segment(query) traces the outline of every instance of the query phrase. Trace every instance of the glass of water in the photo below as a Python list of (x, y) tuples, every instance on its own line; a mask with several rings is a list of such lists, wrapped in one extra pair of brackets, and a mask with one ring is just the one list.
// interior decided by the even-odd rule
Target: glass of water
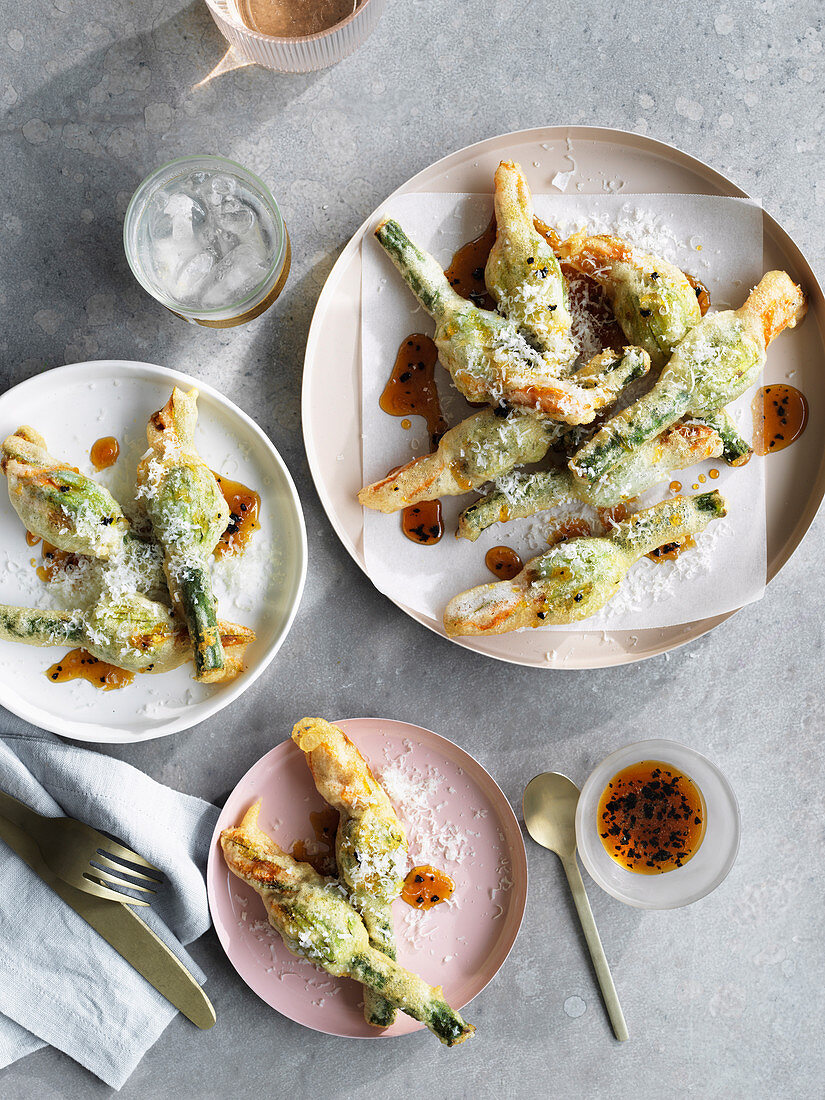
[(277, 203), (263, 181), (234, 161), (214, 155), (194, 155), (176, 159), (153, 172), (137, 189), (128, 206), (124, 224), (124, 242), (127, 259), (135, 277), (152, 296), (180, 318), (209, 327), (229, 327), (242, 324), (260, 315), (276, 300), (284, 286), (290, 267), (290, 240)]

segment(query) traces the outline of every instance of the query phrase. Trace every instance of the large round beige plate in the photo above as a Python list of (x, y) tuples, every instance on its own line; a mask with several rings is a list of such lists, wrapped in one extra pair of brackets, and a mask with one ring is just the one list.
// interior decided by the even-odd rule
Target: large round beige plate
[[(412, 178), (380, 207), (388, 212), (394, 196), (412, 192), (491, 193), (494, 170), (502, 158), (516, 159), (524, 167), (531, 187), (540, 194), (556, 172), (569, 171), (568, 140), (572, 143), (581, 193), (603, 193), (607, 181), (621, 179), (624, 193), (688, 193), (746, 197), (744, 192), (718, 172), (669, 145), (627, 132), (591, 127), (545, 127), (492, 138), (449, 155)], [(335, 529), (349, 553), (364, 568), (362, 510), (355, 497), (361, 483), (360, 331), (362, 237), (379, 215), (376, 210), (350, 240), (328, 278), (316, 308), (307, 344), (303, 393), (303, 419), (306, 450), (319, 495)], [(825, 300), (810, 267), (799, 248), (768, 214), (764, 214), (764, 269), (783, 268), (809, 292), (810, 306), (807, 321), (772, 347), (766, 372), (766, 381), (790, 380), (809, 400), (811, 422), (806, 433), (792, 446), (766, 462), (768, 580), (772, 579), (794, 551), (812, 521), (825, 490), (825, 371), (823, 367)], [(504, 661), (541, 667), (593, 668), (632, 662), (670, 650), (704, 634), (729, 616), (724, 614), (671, 628), (613, 632), (605, 636), (576, 629), (553, 635), (553, 652), (548, 658), (548, 635), (539, 630), (485, 638), (452, 639), (458, 644)], [(403, 611), (443, 636), (441, 622), (400, 605)]]

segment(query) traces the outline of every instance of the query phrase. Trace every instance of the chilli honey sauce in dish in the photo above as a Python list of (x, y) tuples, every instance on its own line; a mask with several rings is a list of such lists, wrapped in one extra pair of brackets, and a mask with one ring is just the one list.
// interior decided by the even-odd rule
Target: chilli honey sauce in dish
[(622, 769), (609, 780), (600, 797), (597, 812), (599, 836), (609, 855), (624, 868), (639, 874), (654, 875), (668, 872), (684, 866), (698, 851), (705, 834), (706, 810), (702, 792), (692, 779), (670, 764), (657, 760), (641, 760)]
[(664, 910), (691, 904), (717, 888), (733, 866), (739, 846), (740, 820), (737, 800), (728, 780), (714, 763), (691, 747), (659, 737), (626, 745), (601, 760), (583, 784), (576, 809), (576, 839), (578, 852), (588, 873), (602, 889), (626, 904), (642, 908)]

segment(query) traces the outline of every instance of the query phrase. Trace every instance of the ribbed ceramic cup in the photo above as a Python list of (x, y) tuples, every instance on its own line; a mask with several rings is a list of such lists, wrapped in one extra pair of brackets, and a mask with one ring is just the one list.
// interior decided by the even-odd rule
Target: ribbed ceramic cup
[(278, 37), (261, 33), (246, 26), (237, 13), (234, 0), (205, 0), (220, 31), (236, 50), (250, 60), (270, 69), (285, 72), (307, 72), (320, 70), (334, 65), (352, 53), (362, 45), (374, 30), (384, 10), (386, 0), (363, 0), (352, 14), (326, 31), (299, 37)]
[[(740, 839), (740, 819), (737, 801), (732, 789), (720, 770), (706, 758), (694, 750), (673, 741), (658, 739), (631, 744), (611, 754), (598, 765), (584, 784), (577, 804), (576, 835), (578, 852), (587, 871), (600, 887), (621, 901), (635, 907), (651, 909), (669, 909), (687, 905), (707, 895), (723, 881), (735, 861)], [(701, 791), (705, 805), (706, 825), (702, 842), (693, 857), (680, 868), (656, 875), (639, 874), (626, 869), (609, 855), (599, 835), (597, 810), (601, 795), (610, 780), (621, 770), (644, 760), (660, 761), (680, 771), (691, 779)]]
[[(148, 176), (137, 188), (126, 211), (123, 234), (127, 260), (134, 275), (147, 292), (178, 317), (206, 327), (223, 328), (244, 324), (263, 313), (279, 296), (285, 284), (291, 266), (291, 248), (288, 233), (277, 203), (268, 188), (261, 179), (236, 162), (214, 155), (203, 154), (182, 157), (163, 165)], [(260, 283), (243, 298), (219, 309), (191, 308), (167, 296), (151, 276), (143, 260), (138, 242), (141, 219), (146, 215), (152, 196), (180, 176), (185, 176), (194, 171), (214, 172), (238, 178), (249, 188), (270, 216), (273, 240), (269, 270)]]

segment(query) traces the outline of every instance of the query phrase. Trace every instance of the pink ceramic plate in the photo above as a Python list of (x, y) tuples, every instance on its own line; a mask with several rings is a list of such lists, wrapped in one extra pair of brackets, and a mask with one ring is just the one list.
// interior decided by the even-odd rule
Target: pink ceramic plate
[[(502, 158), (519, 160), (535, 193), (551, 192), (554, 175), (576, 168), (567, 189), (572, 193), (599, 194), (621, 183), (620, 194), (666, 193), (746, 196), (742, 190), (711, 167), (669, 145), (636, 134), (595, 126), (544, 127), (497, 136), (448, 155), (407, 181), (368, 218), (345, 247), (330, 274), (318, 302), (308, 338), (304, 372), (302, 418), (306, 450), (318, 493), (336, 533), (351, 556), (364, 570), (362, 510), (355, 497), (361, 485), (361, 432), (370, 428), (361, 424), (360, 376), (361, 240), (381, 214), (391, 215), (394, 196), (412, 192), (491, 193), (494, 170)], [(809, 313), (805, 323), (772, 345), (765, 374), (766, 382), (789, 382), (804, 392), (809, 402), (810, 424), (800, 441), (766, 461), (768, 582), (774, 577), (798, 545), (814, 517), (825, 490), (825, 373), (822, 368), (825, 339), (825, 298), (803, 253), (771, 216), (763, 214), (764, 269), (783, 268), (809, 292)], [(451, 639), (454, 643), (501, 660), (538, 667), (595, 668), (628, 663), (668, 651), (706, 633), (730, 616), (723, 614), (672, 627), (631, 631), (594, 632), (572, 627), (565, 633), (528, 630), (499, 636)], [(399, 608), (432, 630), (444, 636), (442, 622), (399, 604)]]
[[(453, 900), (427, 911), (415, 910), (398, 898), (394, 906), (399, 961), (433, 985), (442, 985), (449, 1004), (461, 1009), (487, 985), (506, 959), (520, 927), (527, 896), (527, 859), (518, 822), (505, 796), (483, 767), (455, 744), (432, 732), (401, 721), (366, 718), (338, 722), (383, 780), (408, 831), (411, 865), (430, 863), (449, 873), (456, 885)], [(297, 840), (311, 840), (314, 835), (309, 814), (326, 806), (316, 791), (302, 754), (289, 739), (262, 757), (243, 777), (227, 801), (215, 829), (207, 868), (207, 887), (214, 926), (230, 960), (244, 981), (268, 1004), (292, 1020), (319, 1031), (342, 1036), (371, 1038), (407, 1034), (423, 1026), (403, 1013), (385, 1033), (370, 1028), (363, 1020), (361, 987), (352, 981), (335, 979), (288, 953), (277, 933), (268, 926), (260, 897), (227, 870), (218, 842), (220, 830), (236, 825), (252, 801), (262, 798), (261, 825), (287, 850)]]

